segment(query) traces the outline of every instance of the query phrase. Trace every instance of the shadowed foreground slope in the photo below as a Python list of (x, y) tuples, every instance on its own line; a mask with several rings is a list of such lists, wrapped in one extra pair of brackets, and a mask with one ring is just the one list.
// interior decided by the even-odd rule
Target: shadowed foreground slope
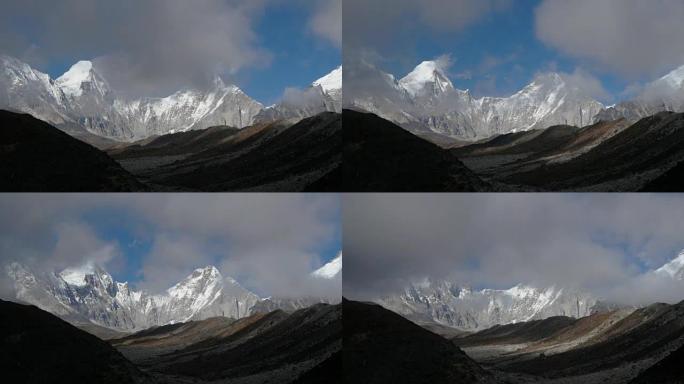
[(394, 384), (409, 383), (413, 384), (482, 383), (492, 383), (494, 378), (451, 342), (378, 305), (345, 300), (343, 301), (344, 347), (343, 353), (344, 383), (356, 383), (379, 384), (390, 383)]
[(0, 111), (0, 191), (46, 191), (50, 192), (67, 191), (79, 192), (120, 191), (136, 191), (145, 190), (144, 186), (105, 153), (89, 145), (74, 138), (54, 127), (29, 115), (4, 111)]
[(0, 300), (0, 366), (4, 383), (14, 383), (148, 383), (148, 377), (140, 371), (109, 344), (92, 335), (80, 330), (51, 314), (35, 307)]
[(418, 137), (398, 126), (373, 114), (344, 110), (343, 115), (344, 148), (343, 153), (343, 191), (362, 192), (366, 191), (381, 192), (391, 191), (404, 192), (456, 191), (486, 191), (492, 188), (472, 172), (449, 151)]

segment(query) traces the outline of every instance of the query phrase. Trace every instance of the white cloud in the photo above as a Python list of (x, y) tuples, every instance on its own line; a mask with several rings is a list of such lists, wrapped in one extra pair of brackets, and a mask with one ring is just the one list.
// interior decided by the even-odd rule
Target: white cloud
[(540, 40), (570, 56), (586, 60), (627, 77), (651, 76), (659, 74), (684, 64), (684, 22), (684, 2), (677, 0), (572, 0), (544, 0), (536, 11), (536, 34)]
[(317, 7), (315, 12), (309, 23), (309, 27), (314, 33), (322, 38), (327, 40), (336, 46), (341, 48), (342, 42), (342, 0), (322, 0)]

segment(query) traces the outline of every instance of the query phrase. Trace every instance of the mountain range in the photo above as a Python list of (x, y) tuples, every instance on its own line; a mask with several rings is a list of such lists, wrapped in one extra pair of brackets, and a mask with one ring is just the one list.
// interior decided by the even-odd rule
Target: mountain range
[(367, 111), (394, 122), (415, 133), (432, 133), (464, 140), (476, 140), (506, 133), (544, 128), (559, 124), (588, 125), (604, 106), (571, 82), (566, 76), (556, 73), (546, 73), (537, 75), (533, 82), (512, 96), (503, 98), (491, 97), (476, 98), (467, 90), (459, 90), (453, 85), (444, 69), (437, 61), (424, 61), (405, 77), (398, 80), (392, 75), (384, 72), (365, 62), (348, 69), (344, 104), (345, 108)]
[(467, 90), (458, 90), (452, 83), (439, 60), (423, 62), (401, 80), (365, 62), (346, 67), (347, 74), (345, 88), (344, 107), (373, 113), (420, 135), (436, 135), (454, 139), (474, 141), (498, 135), (546, 128), (557, 125), (568, 125), (582, 127), (601, 121), (625, 118), (632, 123), (642, 118), (663, 111), (684, 112), (684, 66), (645, 86), (642, 92), (632, 100), (608, 107), (597, 101), (567, 74), (551, 72), (537, 74), (531, 83), (509, 97), (488, 97), (476, 98)]
[[(435, 323), (467, 331), (474, 331), (486, 329), (496, 325), (511, 324), (543, 319), (555, 316), (564, 316), (574, 318), (580, 318), (615, 307), (590, 293), (557, 286), (543, 287), (536, 287), (529, 284), (520, 284), (506, 290), (492, 289), (473, 290), (466, 286), (451, 281), (426, 279), (422, 281), (410, 283), (401, 292), (380, 297), (374, 301), (391, 310), (419, 323)], [(661, 267), (648, 273), (664, 278), (684, 280), (684, 250), (675, 258)]]
[[(200, 268), (161, 294), (152, 294), (142, 290), (133, 289), (129, 284), (115, 281), (103, 268), (91, 263), (75, 268), (67, 268), (58, 272), (35, 272), (21, 264), (14, 262), (6, 266), (6, 272), (13, 283), (17, 300), (29, 303), (76, 324), (93, 324), (116, 330), (127, 331), (145, 329), (151, 327), (219, 316), (235, 318), (242, 318), (259, 311), (266, 312), (281, 308), (291, 311), (322, 302), (336, 301), (334, 298), (307, 298), (289, 297), (285, 293), (282, 297), (262, 299), (230, 277), (223, 277), (216, 267), (210, 266)], [(338, 281), (341, 277), (341, 265), (342, 257), (341, 252), (334, 260), (313, 272), (311, 278)]]
[(166, 97), (153, 97), (131, 98), (113, 89), (92, 61), (79, 61), (60, 77), (53, 79), (48, 75), (13, 57), (0, 54), (0, 108), (27, 113), (69, 132), (80, 133), (84, 132), (119, 141), (133, 141), (153, 136), (223, 125), (239, 128), (249, 126), (256, 122), (278, 119), (300, 119), (325, 111), (341, 112), (341, 67), (313, 83), (309, 88), (301, 91), (302, 97), (288, 100), (267, 108), (247, 95), (235, 85), (225, 83), (217, 76), (208, 90), (184, 89)]

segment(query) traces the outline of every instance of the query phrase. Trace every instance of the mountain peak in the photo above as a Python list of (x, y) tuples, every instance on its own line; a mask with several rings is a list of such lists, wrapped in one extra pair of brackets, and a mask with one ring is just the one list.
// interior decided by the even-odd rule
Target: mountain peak
[(684, 280), (684, 249), (678, 255), (678, 256), (659, 268), (655, 271), (657, 274), (664, 275), (677, 279)]
[(684, 65), (673, 70), (655, 82), (659, 83), (663, 83), (667, 84), (676, 89), (679, 88), (684, 87)]
[(104, 94), (107, 90), (108, 87), (105, 81), (96, 71), (91, 61), (86, 60), (82, 60), (73, 65), (70, 69), (54, 81), (67, 96), (80, 97), (83, 93), (85, 89), (84, 84), (89, 84), (87, 89), (92, 90), (97, 90), (100, 94)]
[(313, 276), (319, 278), (330, 279), (334, 278), (339, 275), (342, 269), (342, 252), (339, 252), (337, 256), (332, 260), (324, 265), (320, 268), (313, 272), (312, 273)]
[(324, 92), (328, 92), (332, 90), (338, 90), (342, 88), (342, 72), (343, 74), (342, 66), (340, 66), (335, 69), (326, 75), (317, 80), (312, 83), (313, 86), (320, 86)]
[(439, 61), (436, 60), (432, 61), (424, 61), (414, 68), (415, 69), (399, 81), (400, 85), (410, 94), (414, 96), (424, 91), (427, 85), (432, 85), (432, 91), (436, 94), (443, 93), (450, 89), (454, 88), (452, 83), (448, 78), (443, 69), (443, 65)]

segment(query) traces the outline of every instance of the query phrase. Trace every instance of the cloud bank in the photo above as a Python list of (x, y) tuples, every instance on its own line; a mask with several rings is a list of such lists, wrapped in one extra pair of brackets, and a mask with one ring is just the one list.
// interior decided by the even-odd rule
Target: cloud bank
[(684, 28), (684, 2), (677, 0), (654, 0), (650, 1), (632, 0), (544, 0), (536, 11), (536, 36), (547, 45), (575, 58), (584, 59), (627, 77), (652, 76), (664, 73), (684, 63)]
[[(270, 66), (274, 55), (266, 49), (256, 27), (266, 8), (282, 2), (278, 0), (120, 0), (114, 1), (70, 0), (51, 1), (39, 0), (3, 1), (3, 10), (0, 14), (0, 52), (10, 54), (44, 70), (49, 63), (71, 63), (83, 59), (94, 59), (98, 68), (116, 90), (131, 96), (165, 96), (182, 88), (191, 87), (203, 89), (211, 85), (215, 76), (237, 76), (239, 71)], [(310, 28), (316, 36), (339, 45), (341, 37), (341, 0), (304, 1), (289, 5), (305, 8), (310, 14)]]
[[(116, 238), (107, 237), (109, 233), (96, 230), (99, 224), (116, 216), (118, 225), (151, 244), (149, 251), (142, 256), (138, 286), (159, 293), (187, 276), (196, 268), (214, 264), (224, 276), (232, 276), (260, 294), (286, 296), (317, 295), (339, 297), (342, 282), (328, 283), (309, 277), (311, 272), (325, 263), (318, 253), (330, 243), (339, 242), (340, 230), (338, 197), (333, 195), (289, 194), (213, 194), (153, 195), (130, 194), (126, 196), (102, 194), (76, 195), (57, 195), (7, 194), (0, 197), (0, 266), (14, 260), (45, 271), (59, 270), (92, 262), (102, 264), (109, 270), (121, 269), (128, 261), (126, 251), (128, 244), (119, 244)], [(0, 279), (7, 279), (3, 272)]]
[(684, 200), (678, 196), (628, 195), (516, 194), (449, 194), (393, 195), (344, 195), (343, 208), (345, 265), (343, 293), (350, 297), (368, 298), (401, 288), (408, 279), (420, 279), (425, 277), (448, 278), (480, 288), (509, 288), (521, 282), (540, 286), (557, 285), (589, 290), (602, 297), (628, 303), (666, 301), (683, 296), (682, 283), (653, 283), (644, 274), (675, 257), (684, 246)]

